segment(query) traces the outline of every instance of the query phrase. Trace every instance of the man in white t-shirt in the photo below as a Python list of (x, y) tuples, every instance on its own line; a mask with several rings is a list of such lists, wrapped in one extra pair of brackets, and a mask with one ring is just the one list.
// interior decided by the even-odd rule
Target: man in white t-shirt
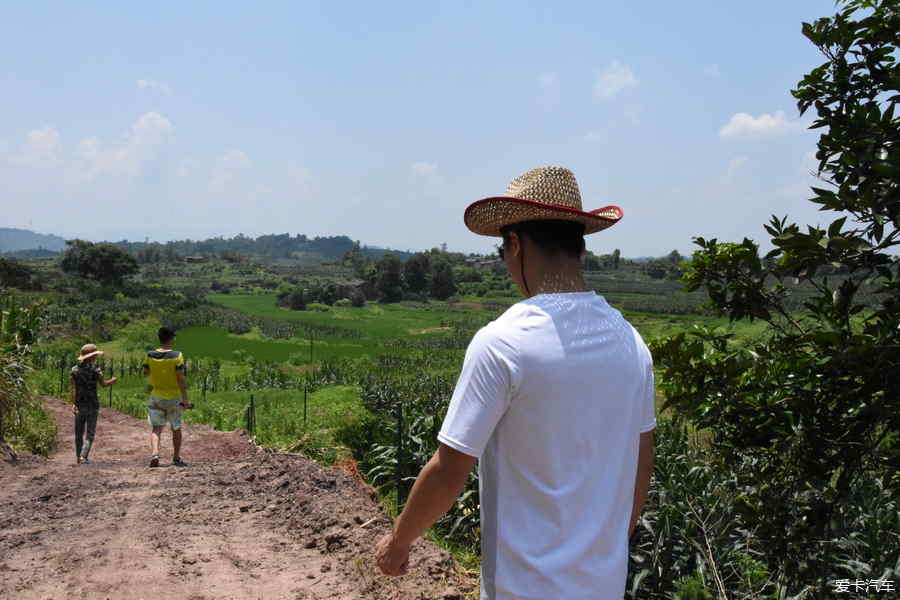
[(618, 311), (584, 284), (580, 261), (585, 249), (583, 235), (612, 227), (623, 215), (615, 205), (585, 213), (573, 173), (560, 167), (540, 167), (512, 180), (506, 196), (486, 198), (467, 207), (464, 222), (474, 233), (503, 237), (501, 255), (515, 284), (526, 297), (478, 332), (471, 342), (438, 439), (440, 447), (416, 479), (408, 501), (393, 530), (376, 544), (376, 559), (384, 574), (406, 573), (410, 544), (453, 505), (475, 463), (479, 459), (482, 552), (481, 600), (622, 600), (627, 575), (628, 541), (644, 504), (652, 470), (655, 419), (652, 359), (640, 336)]

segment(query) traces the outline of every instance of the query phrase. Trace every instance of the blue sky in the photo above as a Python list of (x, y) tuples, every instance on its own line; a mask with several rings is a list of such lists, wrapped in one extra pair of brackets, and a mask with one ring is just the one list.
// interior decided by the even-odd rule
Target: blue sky
[(762, 225), (773, 212), (810, 224), (829, 220), (807, 201), (817, 135), (805, 129), (813, 115), (800, 119), (790, 92), (803, 75), (825, 60), (800, 33), (800, 23), (834, 13), (833, 1), (765, 1), (753, 3), (450, 2), (408, 3), (90, 3), (11, 3), (0, 25), (0, 90), (0, 171), (4, 225), (91, 239), (168, 239), (272, 233), (343, 234), (370, 244), (415, 250), (440, 245), (465, 252), (491, 250), (494, 240), (473, 235), (462, 224), (463, 209), (473, 200), (503, 192), (510, 179), (536, 165), (557, 164), (574, 170), (587, 210), (616, 203), (626, 215), (615, 227), (588, 238), (588, 247), (599, 254), (619, 247), (626, 256), (662, 255), (673, 249), (690, 252), (692, 236), (764, 239)]

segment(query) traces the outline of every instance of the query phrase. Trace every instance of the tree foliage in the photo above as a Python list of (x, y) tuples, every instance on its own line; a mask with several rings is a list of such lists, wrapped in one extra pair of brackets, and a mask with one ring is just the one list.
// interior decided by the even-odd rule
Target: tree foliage
[(137, 262), (130, 254), (111, 244), (103, 243), (97, 244), (87, 241), (77, 239), (66, 242), (68, 246), (61, 263), (62, 270), (80, 277), (97, 281), (105, 285), (120, 285), (126, 278), (140, 271)]
[(52, 448), (55, 432), (46, 427), (36, 427), (36, 421), (40, 420), (42, 425), (48, 421), (40, 406), (40, 402), (30, 395), (26, 379), (32, 344), (36, 341), (42, 322), (43, 305), (39, 303), (19, 303), (12, 295), (0, 294), (0, 456), (7, 454), (16, 457), (6, 445), (6, 439), (19, 438), (28, 450), (45, 454)]
[(32, 280), (34, 273), (32, 269), (16, 260), (4, 258), (0, 257), (0, 287), (6, 287), (27, 288), (31, 286)]
[(401, 274), (403, 266), (399, 259), (393, 254), (386, 254), (378, 264), (376, 287), (382, 302), (395, 302), (401, 300), (403, 295), (403, 282)]
[(417, 253), (404, 263), (403, 277), (405, 285), (409, 291), (415, 294), (422, 294), (427, 292), (428, 284), (428, 276), (431, 269), (431, 261), (428, 254), (422, 253)]
[(453, 269), (449, 263), (445, 261), (440, 260), (434, 263), (431, 285), (431, 295), (440, 300), (445, 300), (457, 293), (457, 286), (454, 279)]
[[(738, 347), (725, 332), (700, 329), (664, 340), (653, 348), (658, 365), (662, 367), (668, 403), (679, 415), (712, 434), (712, 443), (724, 465), (739, 474), (738, 491), (742, 515), (767, 546), (769, 567), (798, 590), (814, 581), (815, 598), (834, 590), (827, 582), (867, 573), (897, 579), (898, 533), (885, 531), (881, 549), (869, 548), (858, 542), (860, 529), (871, 516), (860, 514), (852, 499), (855, 488), (875, 482), (894, 502), (900, 498), (900, 262), (892, 251), (900, 242), (900, 120), (895, 114), (900, 82), (897, 54), (900, 43), (900, 2), (896, 0), (848, 1), (839, 14), (803, 25), (803, 34), (825, 54), (828, 61), (805, 76), (793, 92), (801, 114), (813, 108), (818, 116), (811, 127), (824, 129), (818, 143), (819, 176), (826, 184), (812, 189), (814, 202), (837, 215), (827, 228), (799, 226), (774, 216), (766, 228), (775, 249), (762, 258), (753, 240), (731, 243), (695, 238), (698, 247), (684, 277), (689, 290), (706, 289), (716, 310), (732, 319), (761, 319), (768, 323), (767, 335), (755, 342)], [(817, 290), (800, 312), (789, 312), (784, 280), (791, 276)], [(871, 309), (859, 301), (860, 290), (874, 290), (881, 301)]]

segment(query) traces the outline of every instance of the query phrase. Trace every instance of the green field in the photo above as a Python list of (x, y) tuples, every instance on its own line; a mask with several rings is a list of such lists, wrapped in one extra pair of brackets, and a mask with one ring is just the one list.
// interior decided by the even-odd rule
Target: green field
[[(404, 354), (404, 350), (385, 346), (385, 342), (400, 339), (421, 339), (448, 335), (447, 323), (465, 322), (473, 330), (501, 314), (503, 309), (494, 304), (483, 310), (475, 303), (451, 306), (441, 302), (432, 302), (427, 305), (370, 304), (363, 308), (333, 307), (327, 312), (287, 310), (276, 305), (274, 295), (230, 295), (221, 294), (207, 296), (210, 301), (256, 316), (292, 320), (318, 325), (335, 326), (359, 332), (363, 337), (354, 340), (314, 339), (313, 361), (329, 358), (354, 358), (389, 353)], [(180, 332), (179, 343), (186, 354), (231, 359), (235, 350), (243, 350), (264, 360), (287, 361), (293, 353), (309, 356), (309, 340), (272, 341), (232, 335), (215, 328), (186, 328)], [(749, 339), (764, 332), (764, 324), (743, 322), (732, 324), (727, 319), (696, 315), (672, 315), (623, 311), (625, 316), (647, 341), (690, 329), (694, 326), (720, 327), (733, 332), (740, 339)]]
[[(370, 303), (361, 308), (333, 306), (326, 312), (310, 310), (295, 311), (277, 307), (275, 295), (242, 295), (212, 294), (206, 297), (212, 302), (256, 316), (293, 320), (318, 325), (334, 326), (354, 330), (373, 340), (383, 340), (406, 336), (427, 334), (429, 330), (441, 327), (446, 321), (472, 318), (472, 311), (451, 308), (444, 302), (436, 301), (411, 307), (400, 304), (388, 304)], [(474, 311), (486, 322), (499, 312)]]

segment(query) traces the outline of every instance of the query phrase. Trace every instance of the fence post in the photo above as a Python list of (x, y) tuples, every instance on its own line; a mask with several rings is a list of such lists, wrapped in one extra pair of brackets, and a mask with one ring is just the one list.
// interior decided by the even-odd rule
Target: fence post
[(256, 427), (255, 403), (253, 394), (251, 394), (249, 404), (247, 410), (247, 428), (249, 433), (255, 433)]
[(63, 389), (64, 367), (64, 360), (61, 355), (59, 363), (60, 374), (59, 385), (59, 397), (62, 398), (63, 396)]
[(307, 398), (308, 390), (308, 377), (304, 379), (304, 385), (303, 408), (303, 414), (304, 430), (307, 426), (307, 408), (308, 402)]

